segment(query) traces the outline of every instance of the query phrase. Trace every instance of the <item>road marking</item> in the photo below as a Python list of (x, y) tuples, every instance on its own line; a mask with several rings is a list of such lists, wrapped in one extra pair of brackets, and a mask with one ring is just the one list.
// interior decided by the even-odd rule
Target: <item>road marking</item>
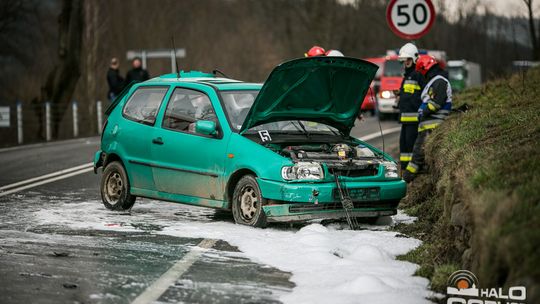
[[(381, 133), (382, 132), (378, 131), (359, 138), (359, 139), (363, 141), (367, 141), (378, 137), (381, 137)], [(401, 127), (394, 127), (396, 128), (392, 128), (383, 130), (382, 134), (383, 136), (389, 134), (399, 132), (401, 129)]]
[(55, 141), (43, 143), (29, 144), (22, 145), (4, 148), (0, 149), (0, 153), (7, 152), (15, 151), (19, 150), (37, 148), (42, 147), (46, 147), (64, 144), (79, 143), (85, 143), (90, 142), (87, 144), (99, 143), (99, 137), (93, 136), (94, 137), (89, 137), (73, 139)]
[[(49, 183), (67, 178), (78, 175), (88, 172), (93, 171), (93, 167), (88, 167), (78, 170), (72, 168), (55, 172), (50, 174), (54, 177), (43, 180), (41, 180), (44, 177), (38, 177), (24, 181), (9, 185), (10, 186), (17, 184), (22, 185), (20, 184), (25, 184), (24, 186), (13, 188), (3, 192), (0, 192), (0, 197), (1, 197), (31, 188)], [(28, 184), (29, 180), (31, 182), (36, 180), (40, 180), (40, 181)], [(75, 167), (76, 168), (83, 166), (88, 166), (88, 164), (84, 165)], [(63, 174), (67, 171), (71, 173)], [(59, 173), (64, 175), (58, 176)], [(62, 172), (62, 173), (57, 172)]]
[(71, 172), (77, 170), (93, 166), (92, 162), (58, 171), (40, 176), (32, 178), (18, 182), (0, 187), (0, 191), (3, 190), (16, 187), (22, 185), (34, 182), (40, 180), (44, 179)]
[(160, 277), (132, 302), (132, 304), (144, 304), (151, 303), (158, 300), (161, 295), (184, 273), (192, 266), (201, 255), (216, 244), (217, 240), (207, 239), (203, 239), (200, 243), (186, 254), (182, 259), (178, 261), (166, 272)]

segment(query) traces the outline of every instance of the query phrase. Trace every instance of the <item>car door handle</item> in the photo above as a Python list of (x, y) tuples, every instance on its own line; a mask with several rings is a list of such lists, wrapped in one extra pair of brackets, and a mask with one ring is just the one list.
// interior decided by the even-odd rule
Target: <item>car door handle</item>
[(152, 139), (152, 143), (154, 144), (163, 145), (164, 143), (161, 137), (157, 137), (157, 138)]

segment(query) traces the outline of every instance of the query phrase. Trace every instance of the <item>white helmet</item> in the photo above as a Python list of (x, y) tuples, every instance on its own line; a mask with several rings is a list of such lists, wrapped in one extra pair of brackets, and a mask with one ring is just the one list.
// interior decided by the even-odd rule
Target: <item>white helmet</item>
[(326, 56), (343, 57), (344, 57), (344, 54), (341, 52), (337, 50), (330, 50), (326, 52)]
[(405, 60), (408, 58), (412, 58), (415, 64), (418, 58), (418, 51), (417, 47), (414, 44), (410, 43), (406, 43), (399, 51), (398, 59), (401, 60)]

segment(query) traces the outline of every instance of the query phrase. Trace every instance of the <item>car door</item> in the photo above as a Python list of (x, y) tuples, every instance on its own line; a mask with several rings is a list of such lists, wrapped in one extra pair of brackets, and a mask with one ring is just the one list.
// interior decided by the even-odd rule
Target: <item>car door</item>
[(151, 148), (157, 114), (169, 87), (167, 86), (141, 86), (135, 90), (126, 103), (122, 111), (123, 120), (116, 127), (112, 128), (112, 135), (116, 137), (116, 141), (120, 147), (128, 175), (130, 179), (131, 187), (149, 190), (155, 190), (151, 165), (152, 161)]
[[(209, 95), (218, 98), (213, 89), (177, 87), (172, 93), (162, 116), (161, 126), (156, 127), (152, 152), (155, 163), (153, 170), (154, 179), (158, 191), (200, 198), (222, 200), (223, 196), (222, 184), (224, 168), (226, 157), (226, 141), (219, 127), (219, 123)], [(197, 134), (194, 127), (197, 120), (210, 120), (216, 123), (218, 132), (216, 136)], [(186, 202), (193, 202), (188, 197)]]

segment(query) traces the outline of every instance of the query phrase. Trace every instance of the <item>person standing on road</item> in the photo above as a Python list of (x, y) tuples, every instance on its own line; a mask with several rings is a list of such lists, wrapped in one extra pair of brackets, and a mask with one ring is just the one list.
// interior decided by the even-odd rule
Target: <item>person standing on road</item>
[(119, 66), (119, 62), (117, 58), (112, 58), (111, 61), (110, 66), (107, 72), (107, 82), (109, 86), (108, 97), (109, 100), (112, 101), (118, 96), (123, 89), (124, 85), (124, 78), (120, 75)]
[(149, 75), (148, 71), (142, 68), (142, 63), (141, 58), (137, 57), (132, 60), (132, 69), (127, 73), (126, 78), (126, 85), (128, 85), (133, 82), (141, 82), (145, 81), (149, 79)]
[(427, 82), (421, 93), (422, 103), (418, 112), (419, 114), (418, 136), (414, 145), (412, 159), (409, 163), (403, 175), (403, 179), (408, 183), (415, 179), (417, 173), (422, 169), (425, 163), (424, 145), (428, 135), (444, 121), (448, 116), (452, 108), (452, 91), (448, 77), (448, 73), (442, 69), (436, 59), (428, 55), (421, 55), (417, 61), (416, 70), (425, 76)]
[(413, 149), (418, 133), (418, 111), (422, 102), (421, 95), (421, 91), (424, 85), (424, 77), (420, 72), (416, 71), (416, 63), (419, 55), (417, 47), (411, 43), (406, 43), (399, 51), (399, 55), (398, 59), (403, 62), (404, 68), (404, 77), (398, 95), (398, 106), (400, 114), (401, 131), (400, 136), (400, 157), (401, 169), (402, 175), (412, 158)]

